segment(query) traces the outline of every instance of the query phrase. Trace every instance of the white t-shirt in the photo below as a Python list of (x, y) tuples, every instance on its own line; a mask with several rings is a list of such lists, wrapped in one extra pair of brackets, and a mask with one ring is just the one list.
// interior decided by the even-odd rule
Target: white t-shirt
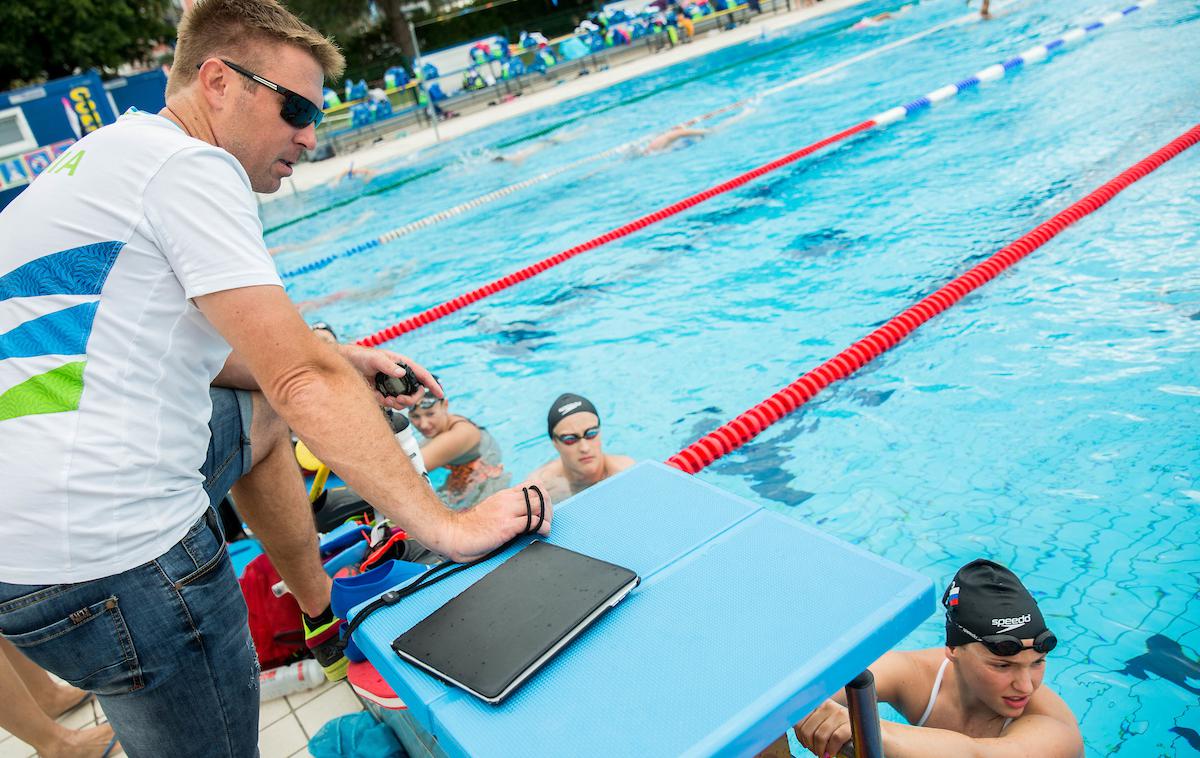
[(206, 457), (211, 409), (208, 388), (231, 349), (190, 300), (204, 294), (253, 285), (282, 285), (266, 248), (248, 177), (233, 155), (189, 136), (164, 117), (132, 111), (77, 142), (0, 213), (0, 581), (22, 584), (78, 582), (116, 574), (157, 558), (183, 537), (208, 504), (199, 469)]

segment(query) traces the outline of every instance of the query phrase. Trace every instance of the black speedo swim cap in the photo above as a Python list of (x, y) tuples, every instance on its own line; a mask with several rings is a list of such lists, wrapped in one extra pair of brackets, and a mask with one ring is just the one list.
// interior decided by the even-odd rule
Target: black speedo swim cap
[(553, 440), (553, 430), (557, 424), (570, 415), (582, 412), (589, 412), (599, 417), (598, 412), (593, 404), (582, 396), (571, 393), (564, 393), (555, 400), (548, 413), (548, 434)]
[(959, 569), (943, 596), (942, 603), (946, 610), (946, 645), (951, 646), (966, 645), (988, 635), (1010, 635), (1018, 639), (1038, 638), (1047, 628), (1036, 602), (1018, 578), (1007, 568), (989, 560), (977, 559)]

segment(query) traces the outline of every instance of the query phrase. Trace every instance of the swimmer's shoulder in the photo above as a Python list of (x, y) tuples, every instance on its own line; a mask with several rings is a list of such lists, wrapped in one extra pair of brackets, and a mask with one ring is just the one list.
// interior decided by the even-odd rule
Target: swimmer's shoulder
[(549, 462), (530, 475), (529, 479), (535, 483), (540, 484), (555, 503), (560, 502), (572, 496), (573, 492), (562, 465), (561, 459), (556, 459)]
[(607, 459), (606, 466), (610, 474), (615, 474), (623, 471), (633, 466), (637, 462), (631, 456), (606, 454)]
[(926, 707), (941, 664), (945, 659), (944, 647), (905, 651), (890, 651), (869, 667), (876, 678), (877, 698), (892, 705), (912, 723), (919, 719)]
[(556, 489), (561, 486), (565, 486), (565, 474), (562, 463), (561, 458), (556, 457), (533, 471), (528, 478), (544, 485), (549, 489)]

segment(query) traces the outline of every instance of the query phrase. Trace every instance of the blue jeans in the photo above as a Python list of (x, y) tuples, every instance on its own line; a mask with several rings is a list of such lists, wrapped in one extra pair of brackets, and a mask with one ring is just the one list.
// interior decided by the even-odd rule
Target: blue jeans
[[(259, 703), (258, 663), (247, 625), (247, 610), (213, 510), (209, 508), (182, 540), (157, 559), (117, 575), (81, 583), (40, 586), (0, 583), (0, 633), (39, 665), (76, 686), (95, 692), (126, 753), (132, 757), (206, 758), (215, 757), (243, 758), (257, 755)], [(249, 441), (249, 394), (227, 390), (214, 390), (209, 453), (202, 470), (210, 500), (217, 503), (251, 464)]]

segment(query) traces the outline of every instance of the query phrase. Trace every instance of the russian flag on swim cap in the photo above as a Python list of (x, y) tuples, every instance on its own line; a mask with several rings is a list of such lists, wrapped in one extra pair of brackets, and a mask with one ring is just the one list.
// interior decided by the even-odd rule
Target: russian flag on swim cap
[(951, 585), (949, 592), (948, 603), (949, 607), (954, 607), (958, 605), (959, 599), (959, 587), (956, 585)]

